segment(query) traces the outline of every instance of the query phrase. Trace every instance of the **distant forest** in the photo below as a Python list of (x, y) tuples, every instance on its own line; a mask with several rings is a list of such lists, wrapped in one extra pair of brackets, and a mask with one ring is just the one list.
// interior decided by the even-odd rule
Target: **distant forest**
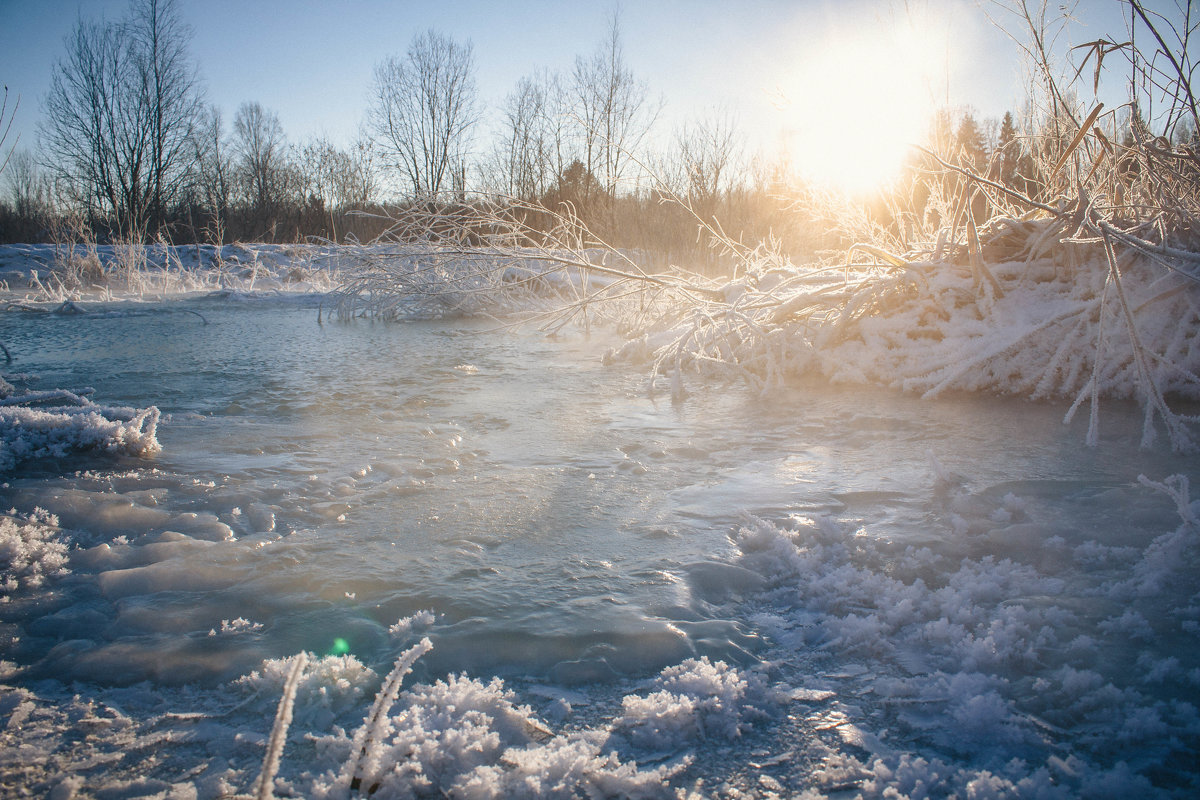
[[(678, 262), (713, 259), (697, 220), (717, 224), (723, 234), (745, 242), (778, 241), (806, 256), (847, 246), (855, 235), (814, 187), (803, 186), (786, 160), (749, 156), (735, 118), (718, 112), (677, 128), (668, 138), (655, 130), (662, 106), (626, 65), (616, 15), (594, 53), (578, 56), (569, 73), (538, 72), (520, 80), (498, 107), (500, 121), (489, 141), (482, 139), (473, 47), (432, 30), (416, 36), (405, 53), (377, 64), (358, 141), (345, 147), (321, 138), (290, 142), (275, 113), (255, 100), (243, 103), (230, 118), (207, 102), (175, 0), (134, 0), (128, 17), (118, 22), (79, 21), (56, 65), (39, 132), (37, 151), (7, 149), (0, 204), (0, 242), (109, 241), (195, 243), (327, 241), (368, 241), (383, 233), (407, 206), (439, 204), (465, 209), (483, 193), (541, 206), (577, 220), (613, 246), (645, 250)], [(908, 227), (929, 213), (931, 185), (915, 176), (955, 165), (1033, 198), (1045, 187), (1048, 164), (1013, 113), (984, 121), (962, 109), (938, 111), (930, 121), (928, 148), (946, 163), (915, 150), (905, 178), (857, 209), (859, 224), (887, 229), (902, 243)], [(995, 194), (978, 193), (972, 201), (975, 219), (987, 220)], [(1129, 147), (1143, 122), (1129, 114), (1117, 135)], [(1195, 132), (1181, 127), (1175, 138), (1194, 139)], [(651, 137), (671, 144), (650, 150)]]

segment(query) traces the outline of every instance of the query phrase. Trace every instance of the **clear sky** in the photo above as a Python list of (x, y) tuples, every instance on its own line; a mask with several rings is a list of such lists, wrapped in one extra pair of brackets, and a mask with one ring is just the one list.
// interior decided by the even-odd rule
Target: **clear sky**
[[(768, 148), (786, 132), (804, 127), (800, 109), (813, 106), (842, 118), (843, 126), (894, 124), (901, 111), (887, 105), (921, 100), (896, 92), (892, 83), (903, 69), (922, 69), (921, 92), (929, 99), (974, 107), (982, 116), (997, 116), (1018, 103), (1022, 91), (1016, 47), (971, 0), (644, 0), (620, 4), (620, 17), (626, 57), (636, 76), (666, 102), (660, 128), (664, 130), (717, 106), (732, 111), (757, 147)], [(493, 111), (519, 78), (541, 67), (568, 73), (577, 55), (592, 53), (603, 37), (607, 17), (618, 4), (599, 0), (181, 0), (181, 8), (195, 35), (190, 45), (211, 102), (222, 108), (228, 121), (243, 101), (257, 101), (278, 113), (290, 142), (323, 133), (340, 144), (350, 141), (363, 117), (373, 66), (388, 55), (402, 55), (415, 34), (429, 28), (474, 44), (480, 97)], [(127, 0), (0, 0), (0, 81), (22, 100), (15, 127), (23, 147), (36, 145), (36, 127), (54, 63), (64, 52), (63, 41), (80, 17), (118, 19), (126, 14)], [(1075, 11), (1082, 21), (1078, 42), (1123, 29), (1117, 0), (1084, 0)], [(881, 87), (886, 96), (842, 104), (841, 79), (854, 71), (853, 80)], [(918, 20), (915, 36), (896, 38), (910, 16)], [(985, 3), (992, 16), (1006, 17), (994, 3)], [(833, 86), (834, 100), (814, 89)]]

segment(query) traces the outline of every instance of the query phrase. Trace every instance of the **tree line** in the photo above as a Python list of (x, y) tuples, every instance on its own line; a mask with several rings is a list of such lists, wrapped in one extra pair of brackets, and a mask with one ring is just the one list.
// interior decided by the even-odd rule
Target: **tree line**
[[(375, 66), (365, 118), (356, 142), (344, 147), (319, 137), (291, 144), (276, 113), (255, 100), (243, 103), (230, 119), (207, 101), (176, 0), (131, 0), (127, 17), (117, 22), (79, 21), (55, 66), (39, 129), (39, 150), (13, 152), (6, 166), (6, 195), (0, 205), (0, 239), (13, 242), (55, 239), (67, 228), (99, 240), (141, 241), (158, 238), (176, 242), (289, 241), (315, 237), (336, 241), (370, 240), (407, 204), (435, 202), (469, 204), (472, 193), (489, 192), (544, 206), (578, 219), (615, 246), (643, 248), (671, 256), (705, 257), (706, 243), (696, 235), (696, 220), (719, 221), (724, 231), (752, 242), (779, 235), (812, 251), (836, 244), (837, 233), (810, 214), (796, 213), (794, 179), (785, 161), (749, 157), (735, 118), (717, 111), (677, 127), (665, 152), (651, 153), (649, 143), (663, 105), (627, 66), (615, 13), (594, 53), (578, 57), (567, 73), (540, 71), (521, 79), (499, 104), (496, 129), (488, 141), (480, 141), (482, 111), (472, 46), (432, 30), (416, 35), (404, 54), (388, 57)], [(976, 170), (1030, 194), (1036, 193), (1039, 166), (1019, 137), (1012, 115), (980, 123), (972, 114), (943, 112), (933, 127), (937, 148)], [(885, 203), (871, 210), (884, 224), (899, 224)]]

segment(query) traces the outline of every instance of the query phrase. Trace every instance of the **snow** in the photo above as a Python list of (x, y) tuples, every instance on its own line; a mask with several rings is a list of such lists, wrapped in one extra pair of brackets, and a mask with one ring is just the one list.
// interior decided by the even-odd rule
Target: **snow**
[[(867, 658), (892, 675), (874, 681), (880, 725), (892, 737), (922, 741), (979, 766), (972, 769), (944, 764), (936, 757), (877, 753), (855, 767), (877, 777), (862, 784), (865, 796), (881, 796), (889, 786), (908, 796), (953, 792), (1030, 796), (1119, 796), (1131, 790), (1153, 793), (1139, 769), (1172, 763), (1182, 742), (1197, 741), (1200, 722), (1189, 677), (1198, 657), (1194, 635), (1171, 617), (1181, 614), (1176, 598), (1194, 596), (1197, 578), (1184, 560), (1168, 565), (1157, 556), (1166, 541), (1193, 540), (1197, 532), (1192, 519), (1150, 543), (1130, 571), (1115, 575), (1070, 569), (1059, 575), (1006, 559), (959, 557), (929, 577), (934, 554), (910, 549), (892, 553), (827, 518), (787, 527), (752, 519), (738, 533), (739, 560), (771, 577), (774, 585), (766, 594), (777, 617), (787, 621), (790, 609), (803, 614), (793, 640), (836, 652), (839, 658)], [(1131, 602), (1135, 604), (1107, 617), (1081, 609), (1082, 598), (1108, 598), (1112, 604)], [(1129, 642), (1137, 642), (1139, 670), (1127, 671)], [(1064, 771), (1058, 753), (1070, 752), (1071, 770)], [(1167, 770), (1190, 771), (1178, 761)], [(1147, 572), (1155, 577), (1147, 583), (1137, 578)]]
[[(73, 452), (92, 450), (141, 456), (152, 455), (160, 450), (155, 431), (161, 414), (154, 405), (144, 409), (98, 406), (87, 397), (93, 389), (36, 391), (28, 388), (20, 390), (6, 378), (0, 376), (0, 476), (12, 472), (17, 465), (28, 460), (64, 457)], [(15, 381), (27, 376), (9, 375)], [(61, 402), (66, 405), (42, 405)]]
[[(342, 798), (361, 791), (382, 798), (409, 798), (440, 795), (469, 798), (575, 797), (672, 797), (667, 779), (686, 768), (689, 760), (642, 770), (634, 762), (622, 761), (608, 741), (609, 732), (595, 729), (557, 735), (525, 705), (515, 705), (516, 696), (498, 677), (486, 682), (453, 673), (443, 680), (415, 686), (396, 697), (398, 711), (377, 719), (374, 710), (351, 740), (343, 734), (318, 740), (317, 745), (322, 751), (342, 753), (347, 763), (336, 776), (329, 773), (316, 779), (312, 790), (315, 797)], [(690, 680), (704, 683), (719, 675), (736, 684), (742, 681), (726, 665), (692, 662), (659, 679), (666, 685)], [(398, 669), (432, 648), (427, 638), (399, 658)], [(692, 723), (666, 725), (685, 737), (694, 732)]]
[(127, 453), (131, 455), (151, 455), (161, 449), (155, 435), (160, 415), (158, 408), (152, 406), (141, 410), (89, 405), (76, 407), (53, 407), (41, 409), (20, 407), (0, 407), (0, 475), (12, 472), (18, 464), (32, 459), (63, 458), (74, 451), (95, 450), (108, 453)]
[(698, 660), (690, 659), (677, 666), (666, 668), (651, 686), (656, 690), (646, 696), (628, 695), (622, 700), (622, 713), (614, 722), (614, 728), (636, 747), (653, 751), (674, 751), (691, 741), (710, 738), (736, 739), (754, 719), (767, 717), (758, 707), (767, 702), (765, 690), (757, 680), (745, 676), (738, 670), (722, 662), (711, 663), (706, 656)]

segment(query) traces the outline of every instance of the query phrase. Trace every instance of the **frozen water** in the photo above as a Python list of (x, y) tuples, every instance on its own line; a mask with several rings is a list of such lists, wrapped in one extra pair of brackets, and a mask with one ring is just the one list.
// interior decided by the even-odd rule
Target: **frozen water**
[(90, 386), (107, 404), (161, 408), (158, 455), (94, 452), (48, 454), (20, 463), (0, 491), (0, 559), (3, 792), (110, 797), (229, 795), (254, 791), (293, 654), (309, 651), (274, 789), (277, 796), (366, 796), (344, 772), (383, 676), (419, 636), (431, 641), (370, 735), (374, 797), (674, 796), (676, 789), (729, 798), (795, 794), (887, 796), (1188, 796), (1198, 788), (1194, 754), (1200, 738), (1200, 530), (1182, 476), (1196, 476), (1198, 461), (1161, 448), (1141, 451), (1138, 409), (1111, 402), (1100, 445), (1085, 448), (1086, 419), (1063, 427), (1061, 406), (953, 395), (931, 403), (886, 391), (797, 384), (764, 399), (735, 388), (696, 385), (680, 403), (648, 398), (638, 369), (600, 364), (605, 338), (550, 340), (467, 322), (317, 324), (315, 311), (279, 303), (192, 299), (171, 306), (203, 315), (109, 306), (81, 317), (16, 312), (0, 315), (0, 336), (33, 387)]

